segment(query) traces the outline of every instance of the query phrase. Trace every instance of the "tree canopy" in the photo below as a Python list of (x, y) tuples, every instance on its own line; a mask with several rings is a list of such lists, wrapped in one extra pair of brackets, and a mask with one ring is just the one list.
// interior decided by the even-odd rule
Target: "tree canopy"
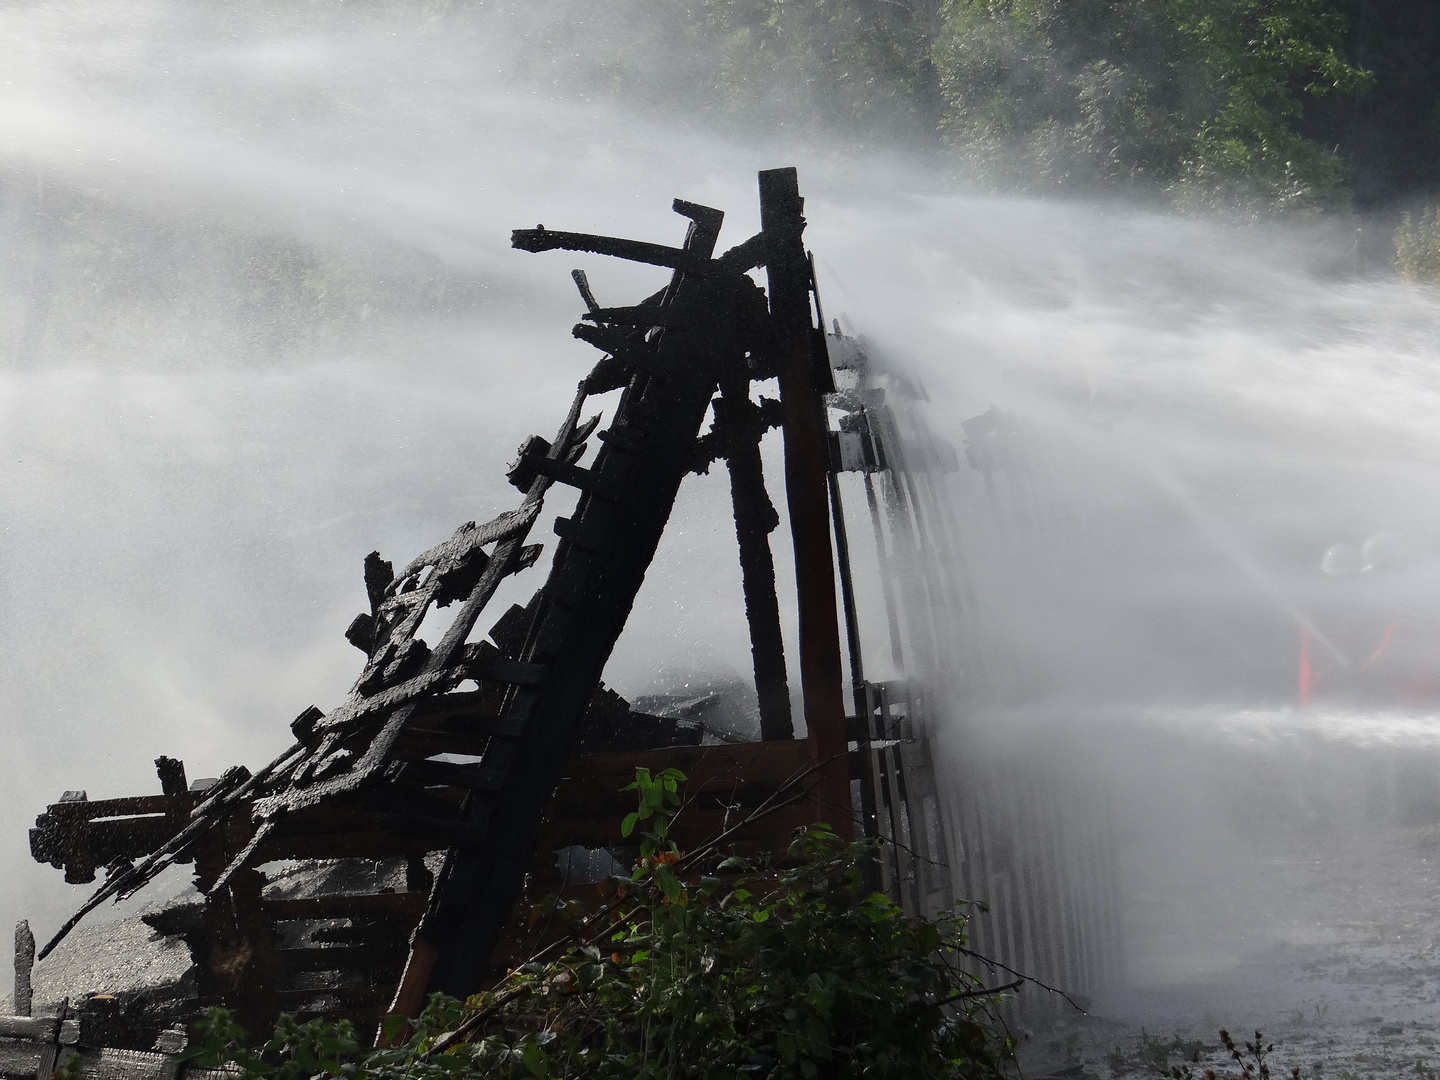
[(1009, 172), (1059, 185), (1147, 181), (1187, 202), (1259, 201), (1277, 209), (1334, 200), (1343, 185), (1343, 165), (1338, 155), (1298, 133), (1293, 126), (1308, 99), (1335, 92), (1354, 93), (1368, 84), (1369, 76), (1346, 61), (1342, 52), (1343, 18), (1313, 0), (949, 0), (932, 51), (945, 106), (942, 130), (955, 145), (1010, 165)]
[(653, 110), (786, 142), (824, 143), (837, 150), (915, 151), (951, 159), (955, 174), (1003, 190), (1151, 193), (1184, 205), (1236, 205), (1287, 210), (1351, 202), (1389, 214), (1440, 195), (1440, 7), (1431, 0), (803, 0), (559, 0), (543, 6), (514, 0), (469, 0), (468, 9), (504, 20), (508, 70), (519, 78), (623, 102), (627, 109)]
[(1006, 187), (1092, 189), (1120, 184), (1163, 192), (1185, 203), (1247, 202), (1285, 209), (1332, 202), (1344, 193), (1345, 163), (1339, 154), (1297, 127), (1309, 102), (1331, 95), (1355, 95), (1373, 78), (1346, 57), (1347, 20), (1326, 0), (701, 0), (674, 16), (701, 61), (693, 69), (711, 107), (740, 115), (779, 118), (782, 110), (805, 111), (830, 128), (876, 136), (926, 137), (962, 157), (967, 172)]

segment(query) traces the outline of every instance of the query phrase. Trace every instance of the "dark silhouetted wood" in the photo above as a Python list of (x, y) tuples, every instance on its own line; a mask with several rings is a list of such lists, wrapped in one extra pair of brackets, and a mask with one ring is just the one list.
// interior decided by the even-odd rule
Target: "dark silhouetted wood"
[(824, 795), (834, 811), (831, 823), (839, 834), (848, 835), (851, 829), (848, 773), (842, 760), (848, 746), (833, 553), (828, 500), (828, 428), (821, 388), (816, 385), (817, 331), (812, 313), (810, 264), (802, 242), (805, 221), (795, 168), (765, 171), (760, 174), (760, 205), (782, 406), (787, 498), (793, 543), (799, 612), (800, 675), (807, 734), (817, 758), (837, 762), (827, 775)]

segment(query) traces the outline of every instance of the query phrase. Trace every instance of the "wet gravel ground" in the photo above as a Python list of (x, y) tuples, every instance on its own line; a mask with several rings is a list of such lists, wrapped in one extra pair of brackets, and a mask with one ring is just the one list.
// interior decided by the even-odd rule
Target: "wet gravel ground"
[(1240, 1049), (1262, 1030), (1271, 1076), (1327, 1077), (1340, 1080), (1381, 1077), (1440, 1077), (1440, 825), (1429, 824), (1291, 843), (1247, 859), (1232, 883), (1220, 882), (1213, 897), (1197, 896), (1200, 908), (1213, 900), (1209, 947), (1169, 931), (1168, 954), (1165, 925), (1141, 898), (1129, 921), (1138, 929), (1129, 984), (1095, 1004), (1090, 1016), (1069, 1015), (1031, 1030), (1020, 1060), (1025, 1077), (1123, 1078), (1178, 1074), (1240, 1076), (1241, 1069), (1220, 1043), (1219, 1028), (1228, 1028)]

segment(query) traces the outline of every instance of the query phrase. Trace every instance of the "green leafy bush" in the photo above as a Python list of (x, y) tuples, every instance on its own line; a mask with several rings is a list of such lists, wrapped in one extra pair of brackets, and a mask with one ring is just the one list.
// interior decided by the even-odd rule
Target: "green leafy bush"
[(1346, 62), (1340, 47), (1344, 22), (1324, 0), (948, 0), (934, 46), (934, 64), (947, 106), (943, 126), (951, 142), (1008, 180), (1026, 176), (1032, 186), (1078, 186), (1144, 180), (1186, 205), (1261, 206), (1275, 211), (1333, 202), (1341, 192), (1343, 165), (1337, 156), (1300, 135), (1295, 127), (1306, 98), (1363, 90), (1372, 77)]
[(933, 920), (911, 918), (866, 883), (877, 852), (872, 842), (844, 844), (824, 825), (802, 830), (780, 864), (752, 869), (733, 857), (696, 876), (667, 834), (683, 776), (671, 769), (655, 777), (640, 769), (634, 786), (641, 804), (626, 826), (647, 826), (634, 872), (612, 884), (621, 894), (582, 924), (557, 957), (522, 965), (493, 990), (461, 1002), (434, 997), (402, 1047), (359, 1048), (348, 1025), (282, 1019), (270, 1043), (248, 1052), (228, 1015), (213, 1011), (204, 1041), (189, 1054), (204, 1065), (233, 1061), (248, 1076), (289, 1080), (325, 1076), (430, 1080), (461, 1073), (483, 1077), (712, 1078), (902, 1077), (911, 1080), (999, 1076), (1014, 1043), (989, 1016), (996, 995), (964, 969), (964, 909)]

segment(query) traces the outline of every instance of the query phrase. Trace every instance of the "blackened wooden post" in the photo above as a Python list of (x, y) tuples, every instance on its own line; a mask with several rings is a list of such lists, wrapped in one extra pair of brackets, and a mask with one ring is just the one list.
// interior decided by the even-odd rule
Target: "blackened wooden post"
[(741, 362), (729, 365), (720, 378), (721, 398), (713, 404), (728, 436), (727, 460), (742, 577), (742, 587), (750, 635), (762, 740), (793, 739), (794, 733), (773, 561), (768, 536), (778, 525), (778, 517), (765, 489), (760, 443), (765, 426), (758, 407), (750, 400), (750, 380)]
[(32, 1016), (33, 995), (31, 978), (35, 957), (35, 940), (27, 920), (19, 920), (15, 926), (14, 971), (14, 987), (13, 1004), (14, 1014), (18, 1016)]
[(800, 676), (808, 736), (818, 761), (834, 760), (820, 781), (820, 794), (836, 831), (847, 838), (852, 831), (846, 726), (833, 551), (830, 532), (827, 423), (821, 387), (817, 383), (817, 333), (811, 311), (811, 270), (802, 239), (805, 223), (795, 168), (762, 171), (759, 175), (761, 222), (764, 235), (770, 307), (777, 336), (777, 364), (784, 422), (782, 427), (787, 497), (794, 550), (799, 614)]

